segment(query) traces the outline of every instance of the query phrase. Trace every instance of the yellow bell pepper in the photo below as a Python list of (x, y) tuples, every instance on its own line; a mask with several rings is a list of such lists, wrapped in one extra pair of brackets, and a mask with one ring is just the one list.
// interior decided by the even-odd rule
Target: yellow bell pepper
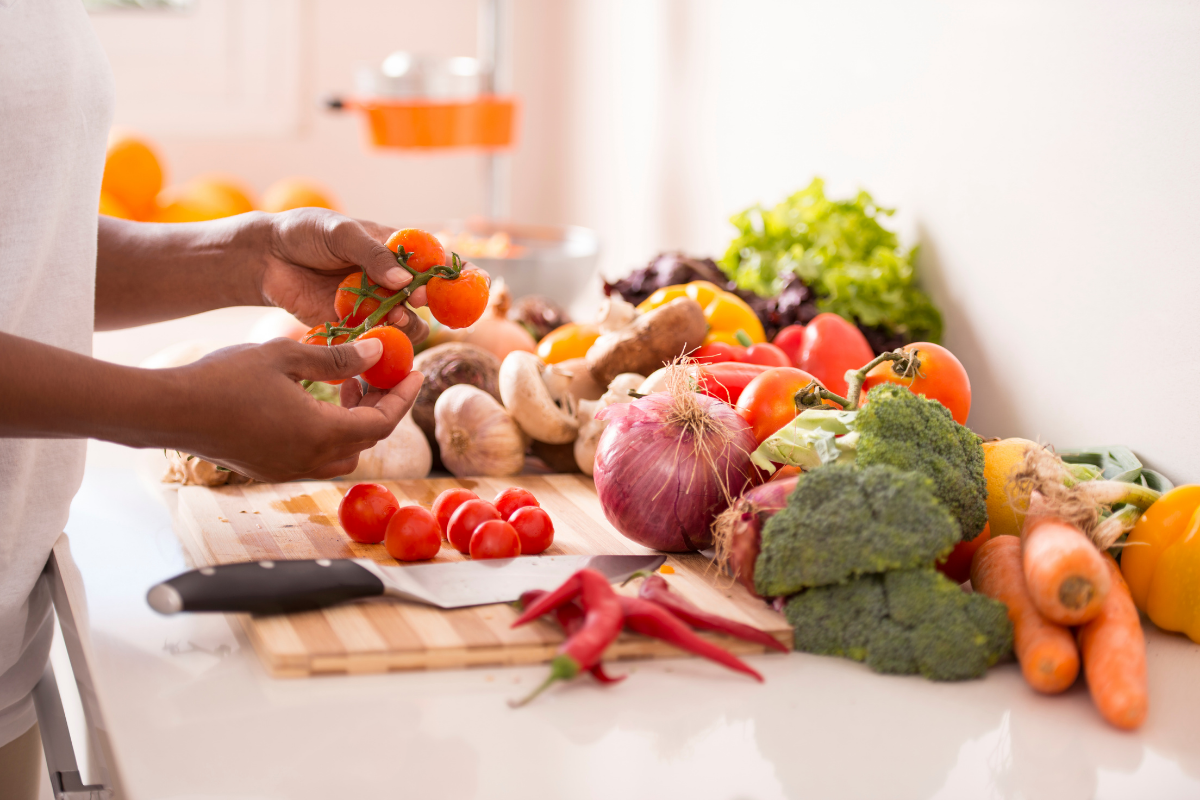
[(685, 285), (686, 295), (691, 298), (697, 301), (702, 308), (707, 307), (712, 301), (717, 296), (725, 293), (723, 289), (708, 281), (694, 281)]
[(553, 364), (575, 358), (583, 358), (600, 335), (600, 331), (596, 326), (584, 323), (568, 323), (555, 329), (542, 338), (537, 347), (537, 354), (546, 364)]
[(1180, 486), (1165, 494), (1143, 514), (1131, 532), (1122, 551), (1121, 569), (1136, 605), (1147, 614), (1154, 623), (1164, 630), (1182, 632), (1200, 644), (1200, 485)]
[(686, 285), (673, 285), (658, 289), (645, 300), (636, 307), (639, 313), (644, 313), (653, 310), (675, 299), (687, 296)]
[(726, 332), (736, 336), (737, 331), (743, 330), (752, 343), (761, 343), (766, 341), (765, 331), (756, 314), (745, 301), (733, 294), (726, 292), (722, 292), (715, 296), (705, 309), (705, 315), (710, 327), (710, 332)]

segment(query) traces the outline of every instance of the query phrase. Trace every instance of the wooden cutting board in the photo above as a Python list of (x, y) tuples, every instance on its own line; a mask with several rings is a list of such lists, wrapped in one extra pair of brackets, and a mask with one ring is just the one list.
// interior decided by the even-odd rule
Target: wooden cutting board
[[(505, 604), (447, 611), (383, 598), (310, 612), (272, 616), (235, 615), (270, 673), (276, 676), (304, 676), (328, 673), (367, 673), (406, 669), (432, 669), (549, 662), (563, 637), (559, 627), (545, 620), (511, 630), (517, 611)], [(193, 567), (266, 559), (371, 558), (381, 564), (396, 565), (382, 546), (353, 543), (338, 525), (337, 511), (342, 495), (353, 483), (321, 481), (209, 488), (192, 486), (179, 488), (175, 527)], [(402, 503), (430, 504), (442, 490), (462, 486), (488, 500), (507, 486), (522, 486), (534, 493), (555, 524), (555, 542), (546, 554), (642, 554), (654, 552), (623, 537), (605, 519), (591, 478), (579, 475), (522, 476), (494, 479), (432, 479), (409, 481), (382, 481)], [(757, 626), (790, 645), (792, 631), (782, 616), (717, 572), (708, 559), (698, 554), (671, 555), (666, 564), (675, 571), (665, 576), (673, 589), (707, 611)], [(675, 648), (637, 634), (623, 633), (606, 654), (607, 659), (685, 656)], [(703, 634), (735, 653), (763, 653), (766, 648), (721, 635)], [(446, 562), (465, 559), (445, 542), (435, 561)], [(636, 593), (636, 581), (621, 591)]]

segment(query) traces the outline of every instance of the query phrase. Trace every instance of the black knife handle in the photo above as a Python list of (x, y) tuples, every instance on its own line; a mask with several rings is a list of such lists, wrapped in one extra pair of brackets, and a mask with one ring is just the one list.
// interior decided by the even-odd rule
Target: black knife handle
[(315, 609), (358, 598), (382, 595), (386, 587), (378, 577), (352, 560), (319, 559), (250, 562), (206, 567), (181, 574), (151, 588), (147, 595), (147, 602), (159, 613), (172, 614), (180, 611), (197, 612), (236, 612), (262, 614), (283, 613)]

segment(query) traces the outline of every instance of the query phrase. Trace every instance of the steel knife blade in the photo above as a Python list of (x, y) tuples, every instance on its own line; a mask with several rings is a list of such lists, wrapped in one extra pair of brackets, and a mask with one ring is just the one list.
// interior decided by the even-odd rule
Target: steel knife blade
[(603, 573), (611, 583), (622, 581), (638, 571), (654, 571), (666, 560), (664, 555), (563, 555), (537, 556), (386, 567), (368, 559), (333, 559), (260, 561), (204, 567), (181, 574), (152, 587), (147, 594), (148, 605), (164, 615), (182, 612), (283, 613), (315, 609), (351, 600), (377, 596), (388, 596), (446, 609), (516, 601), (525, 590), (553, 590), (577, 570), (587, 567)]

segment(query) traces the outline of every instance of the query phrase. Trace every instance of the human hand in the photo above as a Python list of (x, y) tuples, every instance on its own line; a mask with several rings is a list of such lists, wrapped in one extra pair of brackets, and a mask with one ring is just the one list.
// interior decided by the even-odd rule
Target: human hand
[[(389, 435), (414, 402), (424, 377), (416, 371), (390, 391), (362, 393), (354, 377), (378, 361), (383, 345), (374, 338), (331, 347), (315, 347), (280, 338), (261, 345), (240, 345), (220, 350), (190, 365), (171, 370), (155, 371), (174, 384), (187, 387), (184, 409), (164, 409), (177, 424), (181, 419), (187, 430), (175, 430), (173, 446), (261, 481), (275, 482), (306, 478), (331, 478), (351, 472), (356, 467), (359, 453)], [(300, 379), (332, 380), (349, 379), (342, 385), (341, 407), (318, 401), (300, 387)]]
[[(261, 292), (266, 302), (286, 309), (307, 325), (338, 320), (334, 307), (335, 293), (340, 282), (348, 274), (362, 269), (374, 283), (392, 290), (402, 289), (412, 281), (412, 275), (397, 264), (395, 255), (383, 244), (394, 230), (369, 221), (356, 220), (325, 209), (303, 208), (266, 216), (267, 236), (261, 268)], [(400, 304), (389, 312), (387, 320), (398, 326), (415, 344), (425, 339), (429, 331), (423, 320)], [(412, 306), (426, 305), (426, 290), (422, 285), (406, 302)]]

